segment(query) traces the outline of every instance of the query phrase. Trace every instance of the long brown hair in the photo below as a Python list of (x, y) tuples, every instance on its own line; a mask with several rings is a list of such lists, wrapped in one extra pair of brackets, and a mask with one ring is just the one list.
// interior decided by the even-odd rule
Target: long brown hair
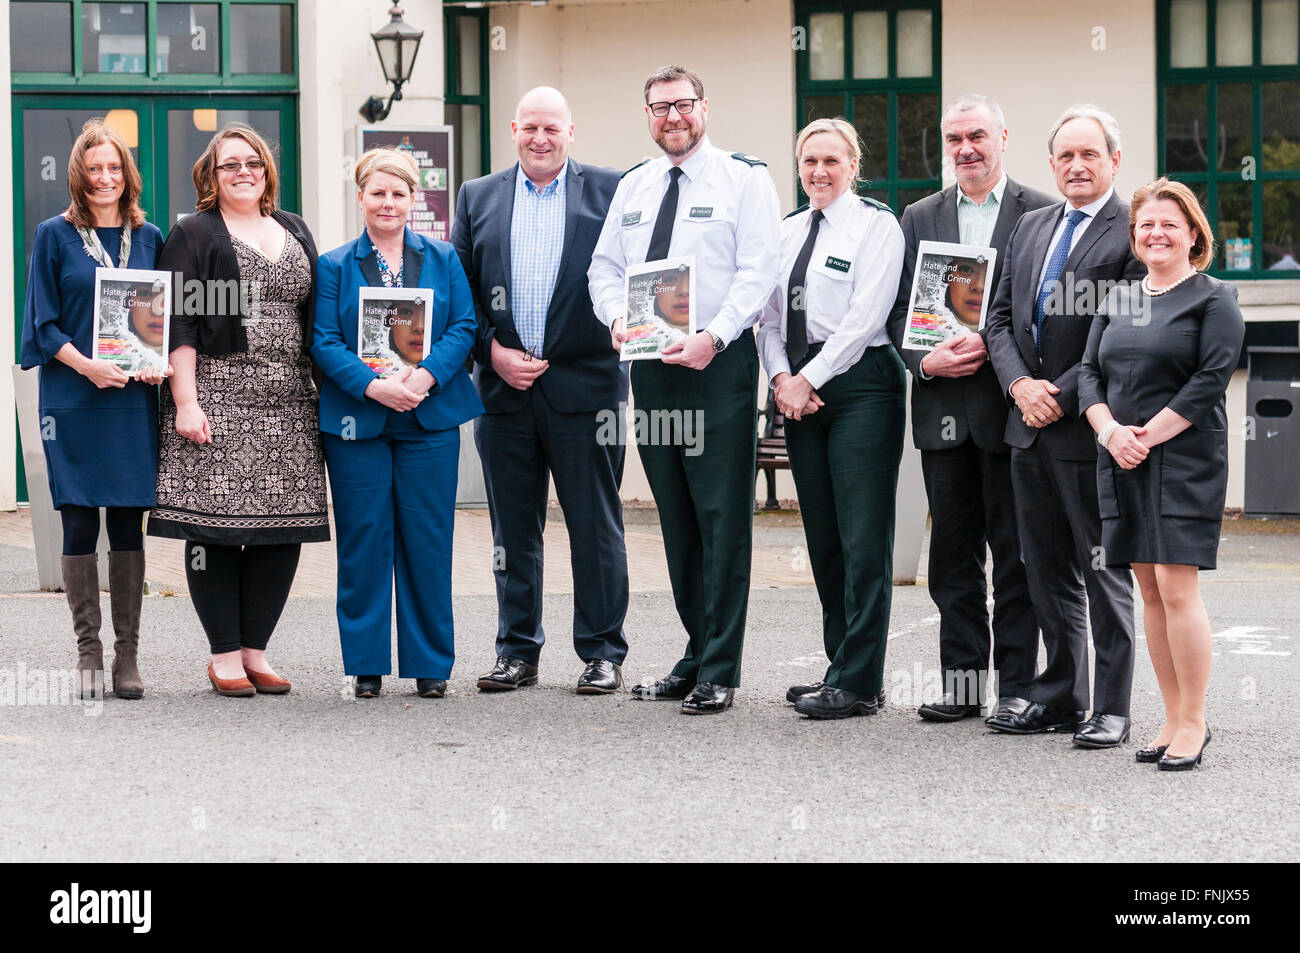
[(193, 167), (192, 176), (196, 191), (196, 210), (202, 212), (218, 208), (217, 175), (216, 167), (221, 144), (229, 139), (236, 138), (243, 140), (255, 151), (264, 164), (263, 176), (265, 187), (259, 202), (259, 210), (263, 216), (268, 216), (275, 210), (278, 185), (278, 176), (269, 144), (251, 126), (240, 122), (232, 122), (225, 125), (212, 139)]
[(112, 144), (119, 154), (123, 180), (123, 191), (118, 204), (123, 223), (135, 228), (145, 223), (145, 215), (139, 204), (142, 188), (142, 180), (129, 148), (119, 133), (106, 124), (103, 118), (97, 117), (86, 121), (73, 146), (68, 163), (68, 187), (71, 201), (63, 216), (71, 224), (77, 227), (93, 228), (97, 223), (86, 196), (93, 188), (87, 168), (86, 155), (101, 144)]

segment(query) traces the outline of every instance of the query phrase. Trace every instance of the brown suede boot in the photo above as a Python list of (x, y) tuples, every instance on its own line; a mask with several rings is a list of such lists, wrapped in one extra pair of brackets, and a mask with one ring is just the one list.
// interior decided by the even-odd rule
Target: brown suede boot
[(124, 699), (141, 699), (145, 690), (137, 667), (137, 653), (144, 582), (145, 559), (143, 550), (137, 551), (109, 551), (109, 583), (111, 603), (111, 613), (115, 637), (112, 671), (113, 690), (116, 697)]
[(101, 617), (97, 554), (63, 556), (61, 561), (64, 589), (73, 618), (74, 631), (77, 637), (76, 690), (81, 699), (102, 699), (104, 694), (103, 650), (100, 639)]

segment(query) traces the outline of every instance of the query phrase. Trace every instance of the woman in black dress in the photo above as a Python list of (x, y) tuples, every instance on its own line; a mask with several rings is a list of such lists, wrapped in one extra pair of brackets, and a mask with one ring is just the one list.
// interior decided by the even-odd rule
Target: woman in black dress
[(1080, 372), (1079, 403), (1106, 451), (1098, 457), (1098, 486), (1104, 556), (1107, 566), (1131, 566), (1143, 595), (1145, 635), (1166, 708), (1166, 723), (1152, 743), (1135, 754), (1138, 762), (1157, 762), (1162, 771), (1194, 768), (1211, 736), (1203, 713), (1211, 660), (1210, 623), (1198, 589), (1198, 569), (1215, 569), (1227, 485), (1227, 441), (1225, 392), (1240, 355), (1245, 330), (1234, 287), (1199, 272), (1213, 261), (1213, 235), (1194, 194), (1187, 186), (1161, 178), (1136, 191), (1130, 207), (1130, 238), (1134, 254), (1147, 266), (1148, 274), (1139, 284), (1114, 290), (1094, 321)]
[(214, 690), (223, 695), (289, 692), (290, 686), (266, 660), (266, 647), (288, 597), (303, 543), (329, 540), (318, 408), (309, 355), (313, 317), (314, 242), (302, 218), (275, 207), (277, 178), (269, 147), (251, 127), (232, 122), (215, 136), (193, 168), (198, 210), (172, 227), (157, 267), (178, 274), (170, 354), (175, 373), (162, 399), (157, 503), (149, 522), (149, 534), (186, 540), (185, 563), (191, 598), (211, 646), (208, 676)]

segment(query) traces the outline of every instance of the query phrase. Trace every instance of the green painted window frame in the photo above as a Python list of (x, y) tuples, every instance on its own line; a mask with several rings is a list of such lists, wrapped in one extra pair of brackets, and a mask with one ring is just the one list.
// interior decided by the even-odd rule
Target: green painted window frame
[[(444, 100), (446, 105), (471, 105), (480, 107), (480, 168), (476, 170), (458, 170), (461, 183), (491, 173), (489, 58), (490, 54), (490, 28), (488, 10), (484, 8), (469, 8), (445, 3), (443, 11), (444, 41)], [(455, 22), (459, 18), (472, 18), (479, 21), (480, 70), (479, 83), (480, 95), (466, 95), (459, 91), (459, 54), (458, 33)]]
[[(1300, 169), (1265, 171), (1258, 167), (1262, 154), (1262, 83), (1270, 81), (1296, 81), (1300, 76), (1300, 66), (1294, 64), (1261, 66), (1262, 24), (1261, 0), (1252, 0), (1252, 66), (1213, 67), (1216, 57), (1217, 0), (1206, 0), (1206, 67), (1172, 68), (1171, 63), (1172, 32), (1170, 22), (1171, 0), (1159, 0), (1157, 7), (1157, 162), (1162, 174), (1193, 187), (1204, 186), (1206, 192), (1205, 211), (1211, 227), (1217, 237), (1219, 230), (1218, 188), (1221, 184), (1249, 182), (1251, 187), (1251, 270), (1228, 270), (1213, 266), (1208, 273), (1227, 280), (1300, 280), (1300, 270), (1263, 270), (1263, 187), (1266, 182), (1300, 181)], [(1220, 84), (1250, 85), (1252, 109), (1251, 124), (1251, 148), (1258, 165), (1253, 180), (1243, 179), (1240, 169), (1217, 170), (1201, 172), (1166, 172), (1166, 93), (1172, 87), (1206, 84), (1207, 108), (1207, 156), (1218, 156), (1219, 126), (1217, 112), (1217, 91)]]
[[(901, 216), (900, 192), (916, 190), (938, 191), (942, 185), (941, 176), (926, 179), (898, 178), (898, 95), (912, 93), (933, 93), (938, 103), (933, 125), (937, 135), (942, 107), (941, 99), (941, 0), (842, 0), (838, 2), (823, 0), (796, 0), (796, 26), (802, 28), (802, 36), (810, 40), (810, 16), (817, 13), (840, 12), (844, 19), (844, 79), (816, 81), (809, 78), (811, 56), (807, 50), (796, 51), (796, 98), (795, 133), (803, 126), (807, 97), (839, 94), (844, 97), (844, 118), (853, 123), (854, 95), (866, 93), (886, 94), (888, 98), (889, 151), (886, 177), (859, 185), (859, 194), (881, 196)], [(853, 47), (852, 14), (861, 11), (887, 13), (888, 32), (887, 51), (889, 76), (879, 79), (853, 79)], [(900, 10), (927, 10), (931, 12), (932, 75), (928, 77), (897, 77), (897, 15)], [(796, 173), (796, 193), (801, 204), (807, 201)]]
[[(157, 8), (159, 4), (178, 0), (128, 0), (146, 5), (146, 73), (83, 73), (81, 24), (83, 3), (105, 0), (29, 0), (72, 6), (72, 71), (68, 73), (11, 72), (12, 91), (117, 90), (127, 87), (136, 93), (143, 82), (149, 90), (174, 91), (207, 91), (212, 89), (297, 91), (300, 61), (298, 42), (298, 17), (297, 0), (193, 0), (218, 5), (220, 21), (220, 73), (158, 73), (157, 68)], [(231, 8), (236, 5), (289, 6), (294, 10), (291, 17), (294, 60), (292, 73), (284, 74), (233, 74), (231, 70)]]

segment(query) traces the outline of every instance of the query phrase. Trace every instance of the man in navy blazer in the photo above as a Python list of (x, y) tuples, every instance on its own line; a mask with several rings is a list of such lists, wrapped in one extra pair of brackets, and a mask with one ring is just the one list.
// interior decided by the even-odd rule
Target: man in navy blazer
[(628, 650), (623, 628), (628, 602), (628, 574), (619, 490), (625, 447), (597, 437), (623, 428), (607, 426), (627, 399), (628, 381), (605, 327), (594, 316), (585, 276), (620, 174), (615, 170), (581, 165), (568, 157), (574, 126), (567, 102), (557, 90), (541, 86), (522, 96), (510, 128), (520, 161), (509, 169), (465, 183), (460, 189), (451, 237), (473, 290), (478, 318), (475, 379), (487, 413), (476, 421), (475, 438), (482, 461), (495, 545), (493, 566), (499, 607), (496, 666), (477, 683), (481, 691), (507, 690), (535, 683), (544, 635), (542, 626), (543, 532), (551, 477), (569, 533), (574, 581), (573, 645), (586, 666), (576, 688), (580, 694), (608, 694), (622, 685), (621, 666)]

